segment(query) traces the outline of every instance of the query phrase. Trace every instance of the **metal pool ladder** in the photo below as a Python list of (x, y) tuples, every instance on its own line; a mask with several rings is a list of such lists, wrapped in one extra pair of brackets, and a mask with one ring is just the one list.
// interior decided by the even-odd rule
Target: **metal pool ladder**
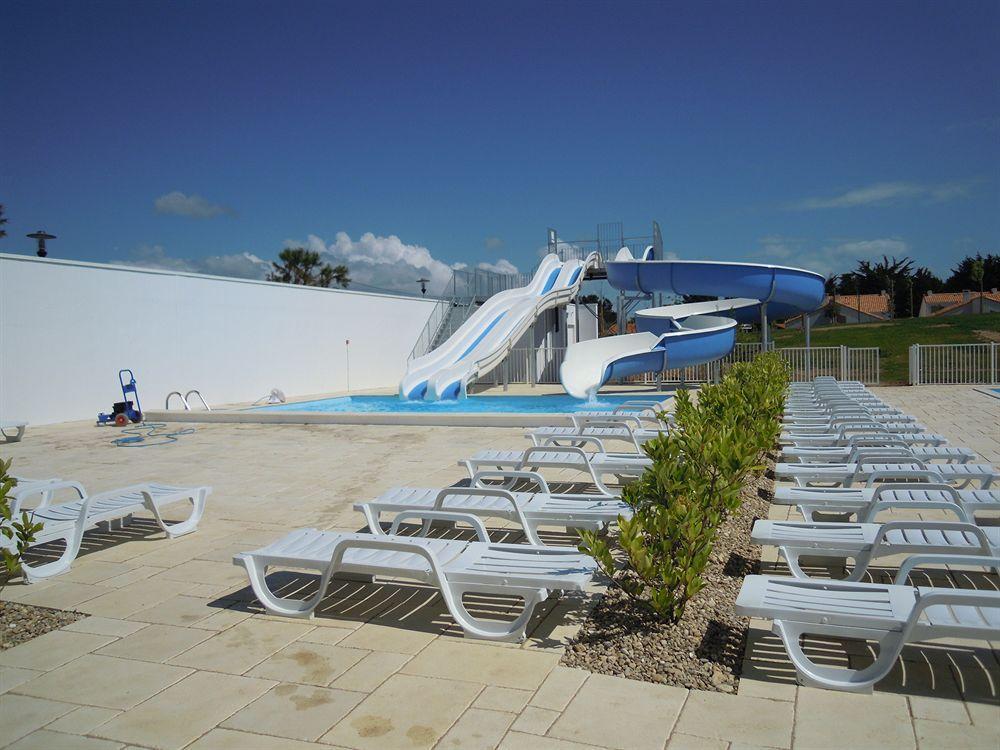
[(180, 400), (185, 411), (191, 411), (192, 409), (189, 399), (193, 393), (201, 403), (205, 410), (210, 411), (212, 410), (198, 389), (190, 389), (187, 393), (182, 395), (180, 391), (172, 391), (167, 395), (165, 403), (165, 410), (169, 410), (170, 398), (176, 395)]

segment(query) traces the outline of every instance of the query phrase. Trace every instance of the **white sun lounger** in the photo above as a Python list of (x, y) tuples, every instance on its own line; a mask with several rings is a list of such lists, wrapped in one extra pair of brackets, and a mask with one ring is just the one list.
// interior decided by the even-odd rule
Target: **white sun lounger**
[(873, 560), (880, 557), (899, 554), (950, 554), (1000, 556), (1000, 526), (982, 527), (967, 522), (910, 520), (881, 523), (829, 523), (759, 520), (754, 523), (750, 540), (756, 544), (778, 547), (794, 577), (804, 579), (812, 578), (801, 568), (800, 556), (852, 558), (855, 564), (845, 581), (860, 581)]
[(4, 438), (4, 442), (10, 443), (19, 442), (22, 438), (28, 425), (28, 422), (10, 421), (0, 422), (0, 434)]
[(969, 448), (946, 446), (917, 446), (891, 436), (875, 437), (854, 438), (845, 446), (797, 446), (787, 447), (782, 450), (782, 457), (791, 462), (849, 462), (857, 449), (863, 447), (884, 449), (893, 448), (901, 448), (901, 455), (909, 455), (924, 461), (942, 461), (950, 463), (967, 463), (976, 458), (976, 453)]
[[(996, 640), (1000, 634), (1000, 592), (992, 591), (904, 586), (910, 571), (924, 564), (948, 564), (996, 567), (1000, 559), (943, 555), (917, 555), (908, 559), (901, 568), (893, 585), (832, 581), (808, 581), (785, 577), (747, 576), (736, 603), (737, 615), (773, 619), (773, 630), (781, 638), (802, 684), (854, 692), (870, 692), (874, 684), (888, 675), (906, 643), (948, 638)], [(871, 665), (862, 669), (844, 669), (819, 665), (812, 661), (803, 649), (799, 639), (805, 634), (875, 640), (879, 643), (878, 656)]]
[[(397, 515), (389, 534), (353, 533), (304, 529), (294, 531), (260, 550), (235, 555), (233, 563), (246, 568), (253, 591), (269, 613), (293, 617), (310, 617), (324, 596), (330, 580), (336, 573), (408, 579), (437, 586), (451, 615), (468, 636), (503, 641), (519, 641), (525, 638), (525, 630), (536, 604), (555, 591), (583, 591), (598, 567), (592, 558), (573, 549), (521, 544), (491, 544), (479, 518), (468, 514), (423, 510)], [(265, 577), (269, 566), (311, 570), (321, 575), (316, 592), (304, 600), (278, 597), (270, 588)], [(412, 518), (470, 523), (476, 531), (479, 541), (444, 540), (396, 535), (400, 521)], [(511, 622), (488, 621), (473, 616), (462, 601), (465, 593), (522, 597), (525, 610)]]
[(619, 478), (640, 476), (644, 470), (652, 465), (652, 461), (643, 454), (631, 453), (608, 453), (599, 439), (580, 435), (577, 442), (596, 444), (597, 452), (587, 452), (580, 447), (568, 446), (553, 447), (547, 446), (534, 446), (522, 451), (516, 450), (483, 450), (468, 459), (459, 461), (459, 465), (466, 467), (471, 478), (484, 469), (506, 469), (536, 471), (541, 468), (570, 468), (589, 474), (592, 481), (603, 494), (610, 496), (617, 495), (601, 480), (604, 475), (610, 474)]
[(825, 433), (802, 434), (782, 432), (778, 442), (796, 447), (840, 447), (851, 444), (858, 438), (889, 438), (903, 445), (916, 446), (920, 445), (929, 446), (945, 445), (949, 442), (944, 435), (915, 431), (891, 432), (876, 425), (867, 424), (856, 426), (844, 426), (833, 432)]
[[(186, 534), (195, 530), (203, 513), (210, 487), (181, 488), (151, 483), (131, 486), (92, 495), (85, 495), (82, 486), (75, 482), (49, 481), (25, 486), (11, 506), (14, 515), (19, 515), (26, 499), (33, 494), (39, 494), (42, 498), (38, 505), (28, 511), (35, 522), (42, 522), (43, 528), (36, 536), (35, 546), (61, 540), (65, 543), (65, 549), (57, 560), (39, 565), (31, 565), (22, 561), (21, 566), (26, 581), (30, 583), (62, 573), (68, 570), (79, 552), (84, 532), (103, 522), (126, 521), (132, 514), (146, 510), (150, 512), (161, 529), (171, 538)], [(186, 500), (192, 502), (192, 512), (186, 520), (176, 523), (168, 523), (162, 518), (161, 511), (165, 506)], [(81, 496), (79, 500), (51, 505), (48, 500), (54, 491), (65, 488), (77, 490)], [(0, 544), (13, 544), (4, 537), (0, 537)]]
[(869, 486), (862, 488), (817, 488), (775, 487), (773, 502), (779, 505), (795, 505), (805, 520), (812, 521), (816, 512), (856, 515), (858, 521), (871, 521), (883, 510), (890, 508), (910, 508), (916, 510), (944, 510), (954, 513), (961, 521), (974, 522), (976, 512), (1000, 511), (1000, 490), (976, 489), (957, 489), (949, 484), (937, 482), (938, 475), (931, 471), (915, 473), (911, 480), (922, 479), (927, 481), (896, 482), (874, 485), (883, 477), (877, 474), (869, 479)]
[(526, 435), (536, 446), (547, 444), (574, 444), (573, 436), (580, 435), (595, 437), (603, 441), (612, 440), (624, 441), (632, 444), (636, 452), (641, 452), (643, 444), (663, 434), (668, 429), (661, 425), (654, 428), (643, 427), (642, 422), (636, 418), (626, 419), (620, 417), (603, 417), (572, 415), (573, 424), (569, 426), (548, 426), (532, 429)]
[(781, 436), (782, 441), (789, 441), (803, 437), (816, 436), (822, 436), (841, 432), (880, 431), (896, 434), (904, 432), (927, 432), (926, 427), (919, 423), (875, 420), (870, 417), (860, 416), (854, 416), (834, 419), (824, 422), (813, 424), (782, 425)]
[[(560, 526), (570, 529), (600, 530), (621, 516), (630, 517), (633, 511), (619, 500), (594, 495), (572, 494), (552, 494), (543, 478), (536, 472), (532, 478), (541, 489), (540, 493), (515, 492), (499, 487), (395, 488), (368, 502), (355, 504), (354, 509), (364, 514), (370, 528), (374, 530), (379, 525), (381, 513), (398, 513), (416, 510), (441, 510), (462, 512), (482, 518), (499, 518), (519, 523), (529, 543), (537, 545), (543, 544), (536, 533), (539, 526)], [(429, 522), (425, 522), (423, 535), (429, 530)], [(515, 472), (525, 475), (529, 472)]]
[(931, 464), (916, 458), (890, 454), (886, 456), (866, 455), (859, 462), (837, 463), (779, 463), (775, 465), (775, 474), (778, 478), (794, 480), (797, 486), (806, 487), (821, 484), (848, 487), (860, 482), (865, 482), (876, 471), (884, 478), (907, 480), (931, 471), (938, 477), (937, 481), (951, 483), (961, 488), (977, 482), (982, 489), (988, 489), (1000, 474), (992, 465), (981, 463), (966, 463), (962, 464), (946, 463)]

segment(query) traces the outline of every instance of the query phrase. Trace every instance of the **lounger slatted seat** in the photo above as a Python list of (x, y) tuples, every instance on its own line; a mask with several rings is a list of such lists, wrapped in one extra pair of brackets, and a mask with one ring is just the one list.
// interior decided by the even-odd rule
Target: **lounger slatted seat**
[(966, 463), (976, 458), (976, 453), (969, 448), (946, 446), (913, 446), (891, 439), (882, 440), (874, 438), (857, 441), (852, 445), (827, 447), (790, 447), (782, 450), (782, 457), (793, 462), (797, 460), (802, 463), (815, 462), (830, 462), (849, 461), (856, 448), (863, 445), (872, 446), (877, 445), (882, 448), (897, 447), (902, 448), (902, 452), (924, 461), (943, 461), (951, 463)]
[[(324, 596), (331, 577), (339, 573), (407, 579), (437, 586), (451, 615), (469, 636), (502, 641), (522, 641), (535, 605), (554, 591), (578, 591), (584, 589), (598, 568), (592, 558), (573, 549), (527, 545), (490, 543), (480, 520), (474, 516), (456, 513), (420, 511), (397, 516), (390, 534), (368, 534), (299, 529), (260, 549), (235, 555), (233, 563), (246, 568), (253, 591), (269, 613), (293, 617), (310, 617)], [(396, 536), (400, 521), (412, 517), (427, 520), (468, 521), (476, 530), (479, 542)], [(304, 600), (278, 597), (269, 587), (266, 578), (268, 567), (284, 567), (311, 570), (321, 574), (316, 592)], [(472, 592), (489, 595), (517, 596), (524, 600), (524, 611), (511, 622), (497, 622), (474, 617), (463, 603), (463, 594)]]
[[(808, 581), (785, 577), (747, 576), (735, 605), (738, 615), (773, 619), (773, 630), (782, 640), (801, 682), (808, 685), (854, 692), (870, 692), (874, 684), (888, 675), (905, 643), (947, 638), (960, 638), (994, 640), (1000, 635), (1000, 592), (903, 586), (913, 568), (925, 564), (956, 564), (995, 567), (1000, 564), (1000, 558), (920, 555), (908, 559), (901, 568), (893, 585), (831, 581)], [(879, 643), (878, 656), (871, 665), (862, 669), (844, 669), (816, 664), (805, 652), (799, 640), (807, 634), (845, 638), (875, 639)]]
[(883, 484), (861, 488), (820, 488), (776, 487), (773, 502), (780, 505), (796, 505), (805, 520), (812, 521), (815, 512), (856, 514), (859, 521), (871, 520), (882, 510), (889, 508), (910, 508), (916, 510), (945, 510), (953, 513), (961, 520), (972, 522), (977, 512), (1000, 511), (1000, 490), (976, 489), (957, 489), (951, 485), (932, 482), (936, 477), (931, 471), (922, 476), (931, 482), (914, 482)]
[(756, 544), (778, 547), (794, 577), (804, 579), (811, 578), (802, 568), (799, 561), (801, 556), (854, 558), (854, 565), (846, 580), (858, 581), (865, 575), (872, 560), (885, 556), (900, 554), (953, 554), (995, 556), (1000, 555), (1000, 527), (980, 527), (972, 523), (940, 521), (894, 521), (886, 523), (818, 523), (757, 520), (752, 530), (751, 540)]
[(459, 461), (459, 465), (467, 468), (470, 478), (483, 469), (507, 469), (535, 471), (540, 468), (570, 468), (588, 474), (599, 490), (609, 497), (616, 495), (602, 480), (603, 475), (610, 474), (620, 477), (627, 476), (631, 477), (638, 476), (653, 463), (644, 454), (628, 453), (611, 453), (603, 450), (603, 444), (595, 438), (581, 436), (578, 441), (596, 443), (600, 450), (596, 452), (588, 452), (579, 447), (564, 446), (560, 447), (531, 447), (525, 450), (483, 450), (468, 459)]
[(842, 430), (848, 431), (878, 429), (891, 434), (927, 432), (926, 427), (918, 422), (885, 421), (871, 420), (867, 418), (858, 419), (838, 419), (810, 425), (784, 425), (780, 434), (783, 442), (811, 436), (821, 436), (835, 434)]
[(992, 465), (981, 463), (947, 464), (929, 464), (918, 459), (899, 458), (897, 463), (867, 463), (838, 463), (778, 463), (775, 467), (775, 475), (780, 478), (794, 480), (798, 486), (809, 486), (823, 483), (849, 487), (859, 482), (864, 482), (876, 472), (885, 478), (908, 479), (931, 470), (944, 482), (952, 483), (959, 487), (965, 487), (977, 481), (982, 489), (988, 489), (1000, 474)]
[(369, 502), (355, 504), (354, 509), (364, 514), (371, 529), (379, 525), (381, 513), (400, 513), (417, 509), (436, 510), (452, 510), (487, 518), (500, 518), (519, 523), (531, 544), (542, 544), (537, 535), (537, 528), (542, 525), (581, 529), (600, 529), (615, 521), (619, 515), (631, 517), (632, 510), (621, 501), (593, 495), (560, 495), (549, 493), (547, 485), (542, 493), (512, 492), (498, 487), (394, 488)]
[(580, 435), (597, 438), (603, 441), (618, 440), (632, 444), (636, 452), (641, 452), (643, 444), (663, 434), (665, 429), (653, 429), (629, 426), (610, 421), (602, 422), (588, 420), (569, 426), (549, 426), (532, 429), (526, 435), (536, 447), (546, 444), (552, 445), (562, 443), (574, 444), (574, 437)]
[[(170, 539), (195, 531), (203, 514), (207, 497), (212, 489), (208, 487), (183, 488), (153, 483), (132, 486), (93, 495), (85, 496), (81, 486), (74, 482), (48, 482), (25, 487), (25, 493), (16, 499), (11, 508), (16, 516), (20, 512), (20, 507), (31, 493), (43, 494), (43, 501), (30, 511), (35, 521), (43, 523), (43, 528), (36, 536), (36, 545), (57, 541), (65, 542), (65, 549), (58, 559), (53, 562), (35, 565), (22, 562), (23, 575), (29, 583), (67, 571), (79, 552), (84, 533), (102, 522), (124, 521), (134, 514), (145, 510), (151, 513), (155, 521)], [(163, 519), (161, 512), (167, 505), (190, 500), (192, 507), (191, 515), (183, 522), (169, 523)], [(49, 504), (44, 498), (62, 487), (79, 488), (81, 499), (65, 503)], [(0, 537), (0, 543), (11, 543), (4, 537)]]
[(947, 444), (948, 440), (945, 436), (939, 434), (924, 432), (901, 432), (893, 433), (885, 431), (849, 430), (833, 433), (805, 435), (783, 432), (779, 438), (779, 442), (795, 447), (842, 447), (850, 444), (851, 436), (863, 436), (876, 438), (880, 436), (888, 436), (898, 443), (908, 446), (939, 446)]

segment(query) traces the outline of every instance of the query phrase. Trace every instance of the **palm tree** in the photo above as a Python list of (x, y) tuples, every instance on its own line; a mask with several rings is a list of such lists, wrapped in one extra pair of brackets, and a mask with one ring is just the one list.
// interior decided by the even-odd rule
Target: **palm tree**
[(7, 219), (4, 216), (4, 208), (3, 204), (0, 204), (0, 238), (5, 237), (7, 233), (2, 227), (7, 223)]
[(328, 287), (335, 285), (346, 289), (350, 283), (349, 270), (345, 265), (330, 266), (321, 262), (320, 253), (300, 247), (282, 249), (279, 255), (280, 263), (272, 262), (273, 270), (267, 275), (267, 280), (271, 281), (311, 286)]
[(983, 286), (985, 269), (982, 258), (978, 258), (971, 264), (970, 271), (970, 278), (979, 284), (979, 313), (983, 314), (983, 296), (984, 290)]

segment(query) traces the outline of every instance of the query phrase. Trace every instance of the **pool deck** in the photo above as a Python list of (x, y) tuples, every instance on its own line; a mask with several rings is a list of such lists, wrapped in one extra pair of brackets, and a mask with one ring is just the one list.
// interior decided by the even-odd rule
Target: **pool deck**
[[(256, 548), (295, 526), (356, 530), (363, 524), (350, 505), (398, 484), (445, 486), (464, 478), (455, 462), (475, 449), (527, 446), (520, 429), (490, 427), (202, 424), (174, 445), (127, 449), (110, 446), (115, 430), (72, 423), (29, 428), (23, 442), (0, 446), (19, 474), (78, 478), (95, 491), (147, 480), (215, 487), (198, 533), (168, 541), (142, 518), (122, 531), (92, 534), (69, 574), (31, 586), (11, 584), (3, 598), (88, 613), (92, 616), (0, 654), (0, 744), (18, 748), (161, 748), (291, 750), (314, 748), (487, 748), (565, 750), (605, 747), (625, 750), (749, 750), (753, 748), (996, 748), (1000, 732), (1000, 643), (954, 641), (907, 648), (899, 667), (869, 696), (798, 687), (790, 677), (790, 666), (766, 622), (753, 622), (738, 695), (711, 693), (604, 676), (558, 665), (564, 642), (586, 614), (586, 599), (567, 599), (541, 607), (524, 645), (494, 644), (462, 638), (433, 590), (405, 583), (354, 584), (323, 602), (321, 615), (307, 622), (265, 616), (248, 593), (244, 572), (230, 563), (233, 553)], [(984, 460), (1000, 463), (1000, 401), (968, 387), (878, 388), (879, 395), (913, 414), (930, 429), (978, 451)], [(864, 662), (865, 650), (830, 647), (831, 657)], [(998, 587), (996, 577), (963, 578), (963, 583)]]

